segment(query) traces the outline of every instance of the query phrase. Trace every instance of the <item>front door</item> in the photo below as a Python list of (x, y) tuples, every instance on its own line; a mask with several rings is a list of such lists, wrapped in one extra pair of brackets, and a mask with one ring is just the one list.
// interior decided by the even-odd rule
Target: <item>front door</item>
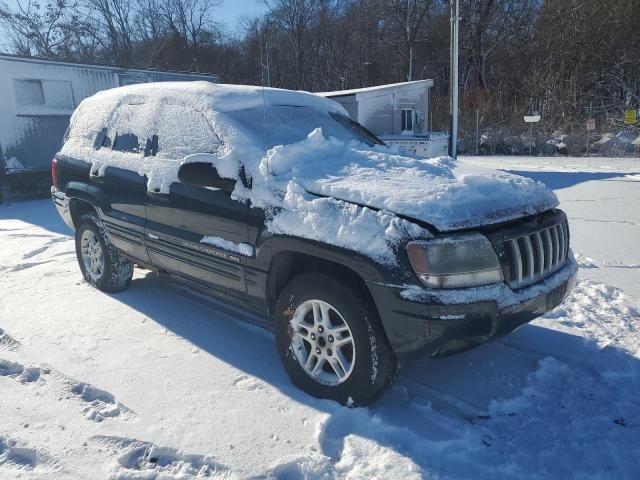
[[(246, 300), (244, 270), (247, 251), (240, 248), (240, 244), (246, 243), (248, 238), (247, 220), (248, 206), (244, 203), (232, 200), (229, 191), (182, 183), (173, 178), (164, 178), (162, 182), (168, 192), (148, 190), (146, 209), (147, 218), (145, 239), (148, 253), (153, 265), (183, 278), (215, 289), (236, 299)], [(158, 162), (178, 166), (187, 155), (207, 153), (214, 154), (221, 144), (211, 124), (201, 113), (187, 106), (165, 104), (158, 107), (157, 117), (157, 149), (155, 155)], [(166, 183), (173, 181), (167, 188)]]
[(187, 185), (175, 181), (171, 186), (168, 194), (148, 192), (146, 234), (147, 249), (153, 265), (190, 280), (218, 290), (239, 299), (246, 299), (244, 272), (246, 256), (239, 252), (238, 244), (247, 243), (248, 233), (246, 220), (248, 207), (245, 203), (232, 200), (228, 192)]

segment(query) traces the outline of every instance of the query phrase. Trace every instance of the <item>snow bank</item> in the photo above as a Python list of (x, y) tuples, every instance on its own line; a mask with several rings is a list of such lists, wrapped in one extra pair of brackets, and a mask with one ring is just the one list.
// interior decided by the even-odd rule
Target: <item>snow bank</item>
[[(395, 263), (394, 249), (404, 238), (432, 236), (428, 231), (403, 218), (426, 222), (441, 231), (450, 231), (512, 220), (555, 207), (559, 203), (554, 193), (539, 182), (506, 173), (462, 165), (449, 158), (423, 159), (399, 155), (397, 151), (380, 145), (372, 146), (330, 135), (348, 131), (360, 139), (346, 119), (346, 112), (336, 103), (311, 94), (253, 87), (217, 85), (202, 82), (138, 85), (105, 91), (83, 101), (71, 119), (70, 137), (60, 153), (91, 162), (93, 174), (103, 175), (106, 164), (132, 170), (148, 178), (148, 189), (168, 194), (182, 162), (211, 161), (221, 176), (238, 180), (231, 197), (267, 211), (267, 227), (272, 233), (292, 235), (321, 241), (360, 252), (384, 263)], [(139, 153), (125, 153), (94, 146), (96, 136), (106, 125), (109, 135), (132, 133), (142, 142), (160, 131), (157, 155), (144, 157)], [(286, 123), (287, 138), (303, 140), (268, 148), (267, 132), (256, 131), (265, 128), (275, 135), (280, 129), (266, 122), (271, 111)], [(253, 181), (250, 190), (240, 180), (240, 166)], [(282, 111), (283, 107), (296, 107), (290, 114)], [(343, 116), (344, 121), (337, 121), (335, 115)], [(324, 130), (314, 126), (322, 122)]]
[(629, 154), (637, 153), (640, 142), (640, 137), (637, 133), (625, 131), (621, 131), (616, 134), (612, 133), (606, 133), (597, 141), (593, 145), (593, 149), (601, 155), (610, 156)]

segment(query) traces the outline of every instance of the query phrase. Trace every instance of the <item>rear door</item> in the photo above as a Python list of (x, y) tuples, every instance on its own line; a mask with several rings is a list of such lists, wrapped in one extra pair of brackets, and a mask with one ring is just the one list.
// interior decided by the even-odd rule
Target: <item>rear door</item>
[(96, 191), (103, 191), (109, 206), (103, 212), (103, 224), (113, 244), (129, 255), (145, 263), (150, 262), (144, 242), (144, 230), (146, 219), (146, 178), (136, 172), (144, 160), (146, 139), (132, 133), (132, 126), (144, 121), (145, 115), (142, 105), (124, 105), (118, 107), (111, 130), (103, 129), (96, 139), (95, 147), (107, 155), (105, 162), (107, 166), (97, 170), (93, 167), (90, 176), (90, 188), (95, 187)]
[[(239, 244), (246, 243), (248, 238), (247, 220), (248, 206), (244, 203), (232, 200), (230, 193), (212, 188), (189, 185), (174, 181), (170, 185), (147, 192), (146, 246), (153, 265), (186, 279), (215, 289), (238, 300), (246, 299), (244, 272), (247, 256), (239, 252)], [(199, 112), (188, 107), (177, 105), (162, 105), (158, 114), (158, 148), (156, 160), (165, 164), (164, 171), (175, 171), (185, 156), (197, 153), (216, 153), (220, 145), (220, 141), (208, 120)]]

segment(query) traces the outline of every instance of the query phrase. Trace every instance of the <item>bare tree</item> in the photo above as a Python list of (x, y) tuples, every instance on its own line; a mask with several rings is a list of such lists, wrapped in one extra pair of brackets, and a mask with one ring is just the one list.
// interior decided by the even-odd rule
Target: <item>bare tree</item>
[(77, 23), (78, 17), (74, 12), (76, 5), (65, 0), (59, 0), (48, 2), (43, 6), (39, 2), (30, 0), (26, 1), (16, 0), (14, 9), (9, 9), (7, 5), (0, 5), (0, 22), (8, 33), (10, 38), (9, 43), (17, 53), (25, 55), (35, 55), (49, 57), (57, 57), (60, 51), (67, 49), (65, 44), (70, 38), (69, 31)]
[(222, 3), (221, 0), (163, 0), (160, 6), (163, 18), (169, 31), (177, 38), (184, 42), (188, 49), (191, 55), (191, 63), (190, 68), (198, 71), (198, 64), (197, 51), (201, 44), (212, 41), (217, 33), (216, 25), (213, 19), (213, 11)]
[(307, 72), (307, 62), (312, 61), (311, 52), (311, 24), (318, 11), (319, 0), (274, 0), (267, 3), (270, 15), (272, 19), (283, 33), (291, 52), (290, 57), (292, 61), (295, 88), (300, 89), (304, 88)]
[(134, 38), (133, 10), (132, 3), (128, 0), (86, 0), (90, 16), (95, 24), (93, 30), (96, 39), (110, 55), (116, 63), (123, 64), (129, 64), (131, 60)]
[(382, 14), (379, 20), (381, 40), (391, 46), (400, 57), (406, 62), (406, 78), (409, 82), (414, 79), (414, 61), (416, 44), (421, 41), (427, 27), (426, 19), (434, 4), (434, 0), (387, 0), (382, 3)]
[(525, 32), (533, 23), (539, 2), (535, 0), (462, 0), (463, 17), (462, 32), (463, 40), (462, 44), (465, 60), (463, 75), (463, 85), (466, 90), (470, 88), (489, 88), (489, 80), (487, 72), (488, 59), (494, 54), (497, 48), (514, 38), (518, 38), (518, 34)]

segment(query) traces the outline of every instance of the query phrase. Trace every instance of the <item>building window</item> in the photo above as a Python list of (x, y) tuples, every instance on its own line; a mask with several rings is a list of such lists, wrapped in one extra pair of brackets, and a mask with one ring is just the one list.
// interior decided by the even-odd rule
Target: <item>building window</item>
[(65, 81), (43, 80), (42, 82), (45, 98), (45, 103), (46, 107), (53, 110), (71, 112), (75, 109), (75, 105), (73, 97), (72, 86), (70, 81)]
[(45, 105), (44, 93), (41, 80), (21, 80), (14, 80), (16, 101), (19, 106), (40, 106)]
[(17, 111), (18, 115), (45, 115), (68, 114), (72, 113), (75, 107), (71, 82), (70, 81), (27, 79), (14, 79), (14, 88)]
[(401, 109), (401, 130), (404, 131), (413, 132), (414, 126), (414, 109)]

